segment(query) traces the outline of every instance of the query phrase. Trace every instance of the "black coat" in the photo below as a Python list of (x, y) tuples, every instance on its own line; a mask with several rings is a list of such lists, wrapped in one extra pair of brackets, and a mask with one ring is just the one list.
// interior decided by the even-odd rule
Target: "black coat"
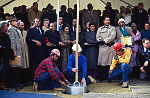
[(148, 15), (146, 10), (144, 8), (142, 12), (143, 13), (139, 13), (139, 9), (138, 11), (135, 18), (136, 18), (135, 21), (135, 22), (137, 25), (138, 30), (140, 31), (144, 29), (144, 26), (145, 22), (148, 22)]
[(68, 12), (64, 13), (63, 14), (60, 10), (60, 16), (64, 17), (63, 18), (63, 24), (67, 24), (66, 23), (70, 25), (72, 25), (72, 15), (67, 13)]
[[(32, 27), (34, 28), (29, 29), (27, 34), (26, 41), (29, 47), (29, 54), (30, 64), (31, 68), (33, 68), (34, 71), (40, 63), (45, 59), (45, 39), (44, 32), (41, 28), (42, 35), (40, 32), (36, 27)], [(39, 40), (37, 41), (41, 42), (41, 46), (37, 46), (37, 44), (32, 40)]]
[[(85, 32), (80, 32), (79, 35), (79, 43), (82, 49), (82, 54), (85, 55), (85, 54), (86, 50), (85, 52), (86, 48), (84, 44), (86, 41), (85, 36)], [(70, 35), (71, 42), (72, 41), (76, 40), (76, 32), (71, 32)]]
[(48, 41), (53, 44), (55, 45), (53, 46), (51, 46), (47, 47), (46, 45), (46, 57), (48, 57), (51, 51), (51, 50), (55, 48), (56, 50), (56, 48), (59, 49), (59, 42), (61, 42), (61, 40), (59, 32), (55, 30), (54, 32), (50, 30), (49, 30), (45, 32), (45, 38), (48, 38)]
[(43, 14), (41, 18), (42, 21), (42, 23), (45, 18), (50, 19), (48, 20), (52, 23), (57, 21), (57, 17), (56, 13), (52, 12), (45, 12), (47, 13)]
[[(4, 63), (2, 64), (0, 64), (0, 75), (4, 75), (4, 74), (8, 73), (9, 66), (9, 62), (8, 64), (9, 61), (9, 58), (14, 57), (14, 53), (12, 49), (11, 48), (11, 44), (10, 39), (7, 33), (4, 33), (0, 32), (0, 63)], [(1, 60), (2, 58), (2, 62)]]
[(12, 49), (11, 48), (11, 44), (10, 39), (7, 33), (0, 33), (0, 47), (1, 45), (0, 52), (0, 57), (4, 59), (7, 59), (11, 57), (14, 57), (14, 53)]
[(138, 49), (136, 56), (136, 62), (138, 66), (143, 67), (143, 66), (146, 60), (147, 61), (149, 58), (150, 49), (149, 48), (145, 54), (144, 51), (144, 47), (142, 46), (141, 45)]

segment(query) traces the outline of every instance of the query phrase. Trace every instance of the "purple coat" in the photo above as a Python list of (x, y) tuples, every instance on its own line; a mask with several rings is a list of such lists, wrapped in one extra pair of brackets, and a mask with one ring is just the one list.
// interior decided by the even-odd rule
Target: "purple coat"
[(135, 59), (136, 57), (136, 53), (138, 49), (139, 45), (140, 44), (136, 43), (136, 41), (141, 40), (141, 34), (137, 29), (137, 32), (135, 36), (133, 33), (134, 43), (132, 49), (132, 53), (131, 62), (132, 66), (137, 66), (136, 63)]

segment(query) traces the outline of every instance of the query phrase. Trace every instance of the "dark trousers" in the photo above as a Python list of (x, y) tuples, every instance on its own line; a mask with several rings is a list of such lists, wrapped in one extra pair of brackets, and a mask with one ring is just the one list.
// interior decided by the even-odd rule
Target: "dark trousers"
[(14, 87), (13, 88), (18, 87), (18, 84), (22, 83), (21, 82), (20, 68), (21, 67), (11, 67), (10, 74), (9, 78), (10, 76), (10, 81), (9, 79), (10, 83), (10, 87)]
[(44, 89), (42, 90), (47, 90), (56, 88), (60, 88), (61, 86), (61, 84), (60, 83), (56, 81), (52, 78), (51, 77), (49, 73), (50, 72), (48, 72), (44, 73), (41, 77), (40, 75), (36, 80), (36, 81), (38, 84), (38, 89), (40, 90)]
[[(75, 72), (71, 71), (67, 69), (66, 68), (63, 72), (65, 76), (69, 82), (74, 83), (75, 81)], [(82, 72), (80, 70), (78, 73), (78, 80), (81, 84), (82, 78)], [(86, 83), (87, 85), (91, 83), (91, 80), (88, 78), (86, 78)]]
[(100, 80), (107, 80), (109, 75), (108, 74), (110, 66), (100, 66)]

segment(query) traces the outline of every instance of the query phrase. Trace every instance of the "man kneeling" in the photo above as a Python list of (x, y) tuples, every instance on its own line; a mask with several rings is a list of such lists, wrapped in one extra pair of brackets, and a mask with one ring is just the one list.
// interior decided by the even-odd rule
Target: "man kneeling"
[(96, 80), (90, 76), (89, 75), (86, 79), (87, 70), (87, 66), (86, 57), (83, 55), (79, 53), (82, 51), (82, 47), (81, 49), (80, 45), (78, 45), (78, 68), (79, 69), (75, 68), (75, 63), (76, 49), (76, 44), (74, 44), (72, 48), (73, 52), (69, 57), (68, 60), (67, 70), (66, 68), (63, 72), (64, 72), (64, 74), (69, 81), (69, 82), (73, 83), (75, 80), (75, 72), (79, 71), (78, 72), (78, 78), (79, 82), (85, 84), (83, 85), (87, 85), (91, 83), (96, 83)]
[(124, 49), (126, 48), (121, 48), (124, 46), (120, 44), (122, 43), (116, 42), (113, 47), (114, 50), (116, 54), (115, 55), (112, 61), (112, 63), (110, 67), (109, 74), (109, 78), (112, 79), (117, 79), (122, 80), (123, 83), (122, 88), (127, 88), (128, 86), (128, 76), (132, 71), (128, 64), (129, 64), (129, 63), (131, 56), (131, 51), (129, 50)]
[(52, 89), (62, 91), (66, 90), (59, 87), (61, 87), (61, 85), (67, 86), (65, 85), (69, 84), (68, 80), (66, 80), (66, 79), (62, 73), (63, 72), (60, 72), (56, 65), (56, 61), (58, 60), (58, 57), (60, 57), (60, 53), (58, 49), (53, 49), (51, 52), (50, 56), (40, 63), (36, 70), (34, 78), (35, 82), (34, 83), (34, 90), (40, 90), (44, 89), (45, 90)]

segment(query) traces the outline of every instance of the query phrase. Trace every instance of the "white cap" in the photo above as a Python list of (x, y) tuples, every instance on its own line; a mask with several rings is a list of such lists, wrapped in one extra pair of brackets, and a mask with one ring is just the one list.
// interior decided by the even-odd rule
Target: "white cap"
[[(72, 47), (72, 50), (75, 51), (76, 51), (76, 45), (75, 43)], [(81, 52), (82, 50), (82, 49), (78, 43), (78, 52)]]
[(121, 17), (118, 21), (118, 24), (123, 21), (125, 24), (125, 20), (122, 18)]

